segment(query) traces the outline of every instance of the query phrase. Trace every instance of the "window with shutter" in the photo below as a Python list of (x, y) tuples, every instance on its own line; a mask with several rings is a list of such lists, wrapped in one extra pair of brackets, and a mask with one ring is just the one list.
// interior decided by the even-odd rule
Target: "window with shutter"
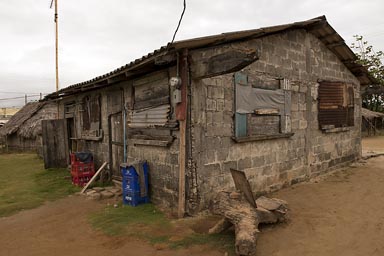
[(353, 126), (354, 124), (354, 93), (352, 85), (350, 85), (340, 82), (321, 82), (319, 86), (318, 93), (318, 118), (320, 129), (325, 130), (335, 128)]
[(132, 128), (148, 128), (163, 127), (167, 125), (169, 120), (169, 116), (171, 111), (170, 100), (170, 94), (168, 72), (160, 71), (136, 80), (133, 82), (134, 94), (134, 103), (132, 112), (130, 113), (128, 126)]
[(257, 78), (253, 80), (249, 79), (248, 75), (241, 72), (236, 72), (234, 76), (235, 90), (235, 140), (239, 142), (243, 141), (274, 138), (287, 137), (292, 135), (290, 118), (291, 114), (291, 95), (289, 81), (286, 79), (278, 79), (274, 78), (266, 79)]
[(93, 95), (84, 97), (81, 104), (81, 108), (82, 132), (82, 137), (90, 139), (94, 138), (96, 139), (100, 139), (102, 135), (101, 126), (101, 112), (100, 95)]

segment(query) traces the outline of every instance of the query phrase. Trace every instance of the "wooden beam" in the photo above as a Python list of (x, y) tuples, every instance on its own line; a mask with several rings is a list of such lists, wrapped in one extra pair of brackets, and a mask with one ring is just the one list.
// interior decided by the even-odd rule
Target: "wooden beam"
[(118, 83), (119, 82), (128, 80), (127, 79), (127, 78), (125, 74), (125, 73), (121, 74), (120, 74), (116, 76), (111, 77), (107, 79), (108, 84)]
[(80, 194), (84, 193), (89, 186), (94, 182), (97, 177), (101, 172), (107, 164), (107, 162), (104, 162), (103, 165), (102, 165), (91, 179), (84, 187), (81, 191)]
[(161, 56), (156, 57), (155, 60), (155, 65), (167, 65), (171, 63), (176, 62), (176, 54), (174, 53), (170, 54), (166, 54)]
[(178, 217), (183, 219), (185, 212), (185, 198), (186, 180), (185, 176), (186, 162), (186, 139), (187, 119), (186, 121), (188, 100), (187, 93), (187, 88), (189, 85), (189, 81), (188, 77), (189, 73), (188, 56), (188, 51), (189, 50), (185, 49), (180, 57), (180, 69), (182, 84), (181, 88), (182, 92), (182, 102), (177, 104), (176, 109), (176, 116), (179, 121), (180, 130), (179, 145), (179, 182), (178, 205)]
[(194, 60), (196, 64), (192, 66), (192, 70), (191, 71), (193, 79), (199, 79), (217, 76), (220, 75), (235, 72), (249, 65), (259, 59), (259, 56), (256, 50), (252, 49), (248, 51), (234, 50), (230, 50), (226, 52), (215, 55), (209, 58)]
[(179, 183), (178, 204), (178, 216), (179, 218), (183, 218), (185, 213), (185, 178), (186, 156), (186, 120), (182, 120), (181, 122), (180, 120), (180, 133), (179, 154)]

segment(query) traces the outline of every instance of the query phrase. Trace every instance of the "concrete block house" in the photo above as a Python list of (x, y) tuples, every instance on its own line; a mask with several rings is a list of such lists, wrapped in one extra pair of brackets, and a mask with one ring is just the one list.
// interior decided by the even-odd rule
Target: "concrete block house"
[(59, 101), (60, 115), (65, 125), (67, 151), (90, 151), (94, 153), (96, 166), (107, 160), (113, 179), (120, 179), (119, 165), (126, 159), (128, 163), (136, 159), (147, 160), (150, 167), (150, 188), (152, 201), (175, 211), (181, 216), (195, 213), (207, 208), (210, 200), (218, 190), (234, 187), (229, 169), (233, 168), (245, 171), (254, 192), (259, 193), (275, 190), (287, 185), (293, 184), (354, 161), (361, 156), (361, 109), (360, 86), (371, 83), (366, 69), (355, 63), (356, 56), (323, 16), (306, 21), (252, 30), (228, 33), (176, 42), (161, 48), (114, 71), (91, 80), (70, 86), (47, 96), (46, 101)]

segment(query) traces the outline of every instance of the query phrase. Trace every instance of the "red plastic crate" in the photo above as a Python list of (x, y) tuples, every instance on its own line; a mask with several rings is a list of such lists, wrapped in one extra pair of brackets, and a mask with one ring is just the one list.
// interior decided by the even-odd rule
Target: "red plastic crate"
[(72, 183), (75, 185), (79, 186), (83, 186), (92, 178), (95, 173), (94, 168), (94, 162), (86, 163), (81, 162), (77, 159), (75, 154), (71, 154), (71, 169)]
[(82, 187), (86, 185), (92, 177), (93, 176), (84, 175), (86, 176), (72, 176), (72, 183), (77, 186), (81, 186)]

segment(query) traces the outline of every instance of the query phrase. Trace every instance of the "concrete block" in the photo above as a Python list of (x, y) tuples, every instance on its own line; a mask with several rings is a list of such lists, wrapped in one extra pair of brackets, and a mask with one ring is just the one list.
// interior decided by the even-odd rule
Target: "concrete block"
[(223, 163), (223, 172), (225, 173), (230, 171), (230, 168), (234, 169), (238, 169), (237, 162), (238, 161), (227, 161)]
[(299, 129), (306, 129), (307, 127), (307, 121), (303, 120), (299, 120)]
[(216, 100), (208, 99), (206, 101), (207, 106), (206, 104), (206, 110), (209, 111), (216, 111)]
[(252, 167), (252, 159), (249, 157), (248, 157), (238, 160), (238, 166), (239, 170), (242, 170), (247, 169)]
[(252, 167), (260, 167), (264, 165), (265, 163), (265, 157), (263, 156), (255, 156), (257, 157), (253, 157), (252, 160)]
[(224, 111), (224, 100), (222, 99), (217, 99), (216, 102), (216, 110), (221, 112)]
[(204, 171), (212, 176), (213, 175), (218, 175), (220, 173), (221, 169), (220, 164), (216, 163), (212, 163), (214, 164), (205, 164), (203, 168), (204, 168)]

